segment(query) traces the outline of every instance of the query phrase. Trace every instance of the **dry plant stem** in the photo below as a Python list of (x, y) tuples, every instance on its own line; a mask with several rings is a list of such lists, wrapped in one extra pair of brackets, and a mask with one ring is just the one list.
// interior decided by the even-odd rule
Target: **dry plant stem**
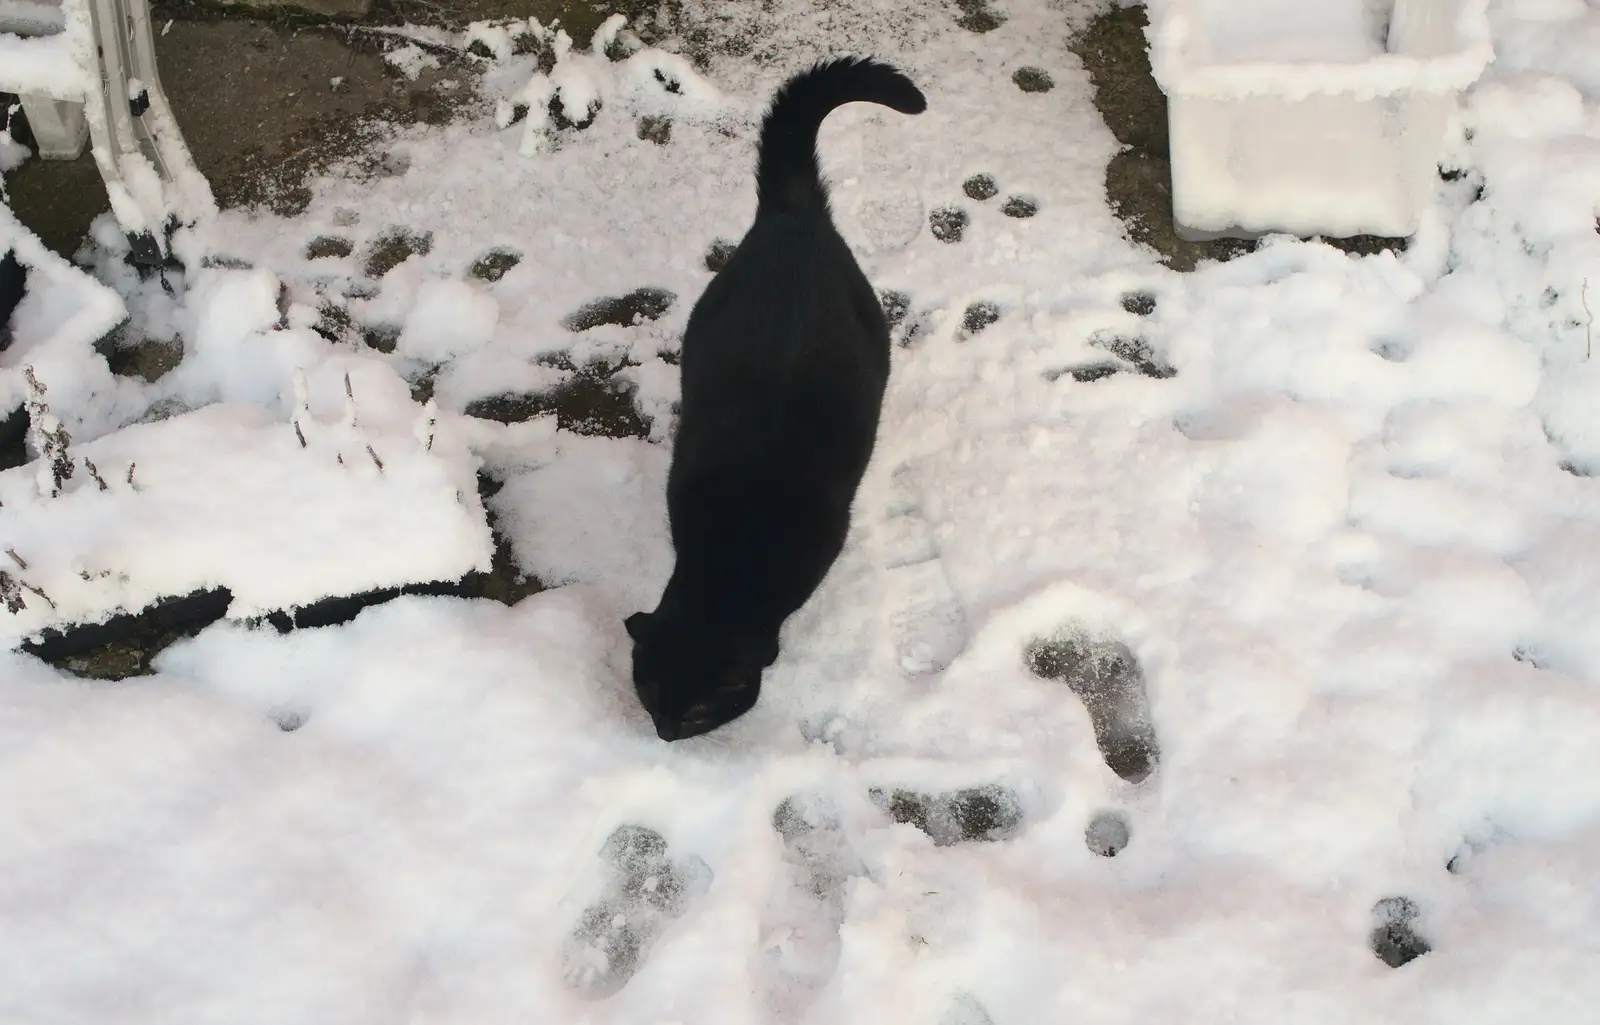
[(57, 607), (51, 598), (40, 589), (32, 585), (25, 582), (20, 582), (22, 587), (45, 601), (48, 606), (54, 611)]
[(1580, 301), (1587, 316), (1586, 335), (1586, 361), (1592, 357), (1592, 345), (1593, 315), (1587, 301), (1588, 280), (1586, 278), (1580, 290)]
[(93, 480), (97, 483), (99, 490), (103, 492), (109, 490), (109, 486), (100, 474), (94, 463), (86, 456), (83, 460), (85, 467)]

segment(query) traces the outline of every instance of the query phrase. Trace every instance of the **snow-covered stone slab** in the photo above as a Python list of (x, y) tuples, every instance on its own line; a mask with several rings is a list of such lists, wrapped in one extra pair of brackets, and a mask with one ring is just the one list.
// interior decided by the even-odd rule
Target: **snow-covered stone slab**
[(70, 445), (65, 460), (45, 441), (46, 457), (0, 474), (0, 643), (14, 645), (49, 628), (101, 622), (165, 599), (223, 587), (233, 594), (227, 615), (244, 619), (337, 597), (422, 582), (455, 580), (492, 564), (492, 542), (474, 480), (477, 464), (460, 429), (411, 402), (400, 377), (374, 361), (332, 360), (314, 372), (289, 423), (249, 403), (219, 403), (165, 421), (137, 424), (82, 446)]
[(1494, 56), (1484, 0), (1151, 0), (1149, 35), (1153, 72), (1168, 97), (1174, 216), (1180, 236), (1192, 239), (1284, 232), (1296, 234), (1410, 236), (1436, 188), (1436, 167), (1456, 95), (1474, 82)]

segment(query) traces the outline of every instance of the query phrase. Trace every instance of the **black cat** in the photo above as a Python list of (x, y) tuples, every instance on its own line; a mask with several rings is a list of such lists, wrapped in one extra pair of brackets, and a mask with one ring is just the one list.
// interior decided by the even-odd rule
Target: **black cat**
[(926, 110), (925, 97), (903, 73), (870, 59), (846, 58), (823, 62), (781, 86), (762, 124), (757, 175), (758, 207), (753, 225), (691, 312), (681, 353), (682, 396), (667, 493), (676, 565), (655, 612), (629, 616), (635, 689), (662, 739), (669, 741), (704, 734), (746, 713), (758, 699), (762, 672), (777, 658), (779, 628), (815, 591), (844, 545), (852, 502), (874, 446), (890, 357), (888, 329), (876, 295), (832, 222), (815, 150), (818, 128), (831, 110), (850, 101), (874, 102), (911, 115)]

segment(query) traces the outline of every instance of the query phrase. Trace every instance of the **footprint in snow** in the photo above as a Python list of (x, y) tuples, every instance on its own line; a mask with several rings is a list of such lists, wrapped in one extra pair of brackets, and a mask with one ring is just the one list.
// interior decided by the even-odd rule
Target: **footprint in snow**
[(1131, 838), (1130, 828), (1125, 816), (1118, 812), (1109, 810), (1095, 813), (1085, 831), (1085, 844), (1091, 852), (1099, 856), (1109, 858), (1115, 857), (1128, 846)]
[(878, 292), (878, 298), (887, 323), (892, 332), (903, 323), (910, 309), (911, 298), (909, 294), (902, 291), (885, 289)]
[(671, 858), (665, 838), (646, 827), (626, 824), (618, 827), (605, 842), (600, 853), (609, 877), (600, 900), (584, 910), (566, 942), (562, 957), (564, 974), (569, 984), (586, 996), (600, 999), (618, 992), (643, 964), (658, 937), (684, 913), (690, 903), (708, 890), (712, 875), (708, 866), (697, 857)]
[(962, 315), (960, 339), (965, 340), (981, 332), (998, 321), (1002, 315), (1002, 308), (996, 303), (989, 300), (978, 300), (968, 305)]
[(844, 887), (850, 877), (861, 874), (861, 867), (843, 836), (837, 815), (829, 802), (815, 795), (794, 795), (784, 800), (773, 812), (772, 825), (784, 844), (785, 882), (770, 896), (760, 921), (761, 961), (766, 1005), (783, 1020), (799, 1019), (832, 978), (840, 956), (840, 928), (844, 920)]
[(1023, 653), (1026, 666), (1037, 677), (1063, 682), (1085, 702), (1103, 759), (1116, 775), (1132, 783), (1142, 782), (1155, 770), (1159, 756), (1143, 670), (1129, 647), (1118, 639), (1095, 637), (1078, 628), (1067, 628), (1051, 637), (1034, 640)]
[(945, 1012), (938, 1020), (938, 1025), (994, 1025), (993, 1020), (979, 1001), (968, 992), (958, 992), (953, 997)]
[(956, 22), (961, 28), (976, 34), (983, 34), (992, 31), (1005, 23), (1007, 17), (992, 8), (986, 0), (956, 0), (956, 5), (960, 13)]
[(1042, 93), (1050, 91), (1055, 86), (1052, 77), (1042, 69), (1030, 66), (1025, 66), (1017, 70), (1011, 78), (1016, 87), (1025, 93)]
[[(1131, 369), (1143, 376), (1158, 380), (1169, 379), (1177, 375), (1176, 369), (1159, 358), (1148, 341), (1142, 338), (1110, 334), (1098, 334), (1089, 340), (1091, 345), (1106, 352), (1113, 358), (1045, 372), (1046, 379), (1052, 381), (1068, 375), (1078, 382), (1093, 382)], [(1154, 297), (1143, 293), (1136, 293), (1123, 299), (1123, 308), (1140, 315), (1142, 311), (1154, 312)]]
[(432, 251), (433, 235), (428, 231), (418, 231), (402, 226), (394, 226), (386, 229), (373, 239), (363, 262), (363, 268), (366, 276), (374, 280), (378, 279), (413, 255), (426, 255)]
[(870, 799), (899, 823), (912, 825), (929, 836), (938, 847), (971, 842), (995, 842), (1009, 839), (1019, 832), (1023, 823), (1022, 807), (1014, 791), (1000, 784), (984, 785), (931, 795), (899, 788), (889, 791), (875, 788), (869, 792)]
[(957, 207), (946, 205), (937, 208), (930, 213), (929, 218), (930, 231), (938, 241), (953, 244), (963, 240), (965, 229), (970, 225), (970, 216), (963, 210)]
[(641, 287), (621, 296), (607, 296), (590, 301), (563, 320), (563, 326), (572, 332), (579, 333), (602, 325), (627, 326), (659, 319), (672, 307), (677, 297), (669, 290), (653, 287)]
[(1136, 291), (1125, 294), (1121, 300), (1121, 306), (1125, 311), (1141, 317), (1146, 317), (1152, 315), (1156, 309), (1157, 299), (1154, 293), (1146, 291)]
[(861, 146), (861, 183), (854, 213), (860, 226), (875, 252), (889, 252), (899, 250), (910, 244), (920, 234), (926, 209), (921, 193), (915, 185), (914, 169), (885, 119), (879, 113), (868, 113), (863, 118), (858, 129)]
[(995, 177), (988, 173), (977, 173), (964, 180), (962, 187), (964, 194), (976, 201), (985, 201), (998, 194), (998, 186)]
[(708, 249), (703, 259), (703, 264), (707, 270), (713, 273), (720, 273), (727, 265), (733, 256), (737, 248), (737, 242), (722, 238), (716, 238)]
[(1372, 911), (1377, 923), (1370, 936), (1370, 945), (1375, 955), (1391, 968), (1398, 968), (1430, 952), (1431, 944), (1417, 932), (1416, 924), (1422, 913), (1414, 901), (1405, 897), (1389, 897), (1378, 901)]
[(896, 290), (880, 290), (878, 297), (891, 333), (891, 340), (896, 347), (908, 348), (919, 338), (923, 336), (932, 325), (930, 311), (922, 311), (914, 314), (911, 307), (912, 298), (907, 292)]
[(348, 238), (332, 235), (320, 235), (308, 242), (304, 252), (305, 259), (311, 260), (341, 258), (350, 256), (354, 249), (353, 244)]
[(948, 580), (933, 533), (922, 512), (922, 499), (910, 464), (903, 464), (890, 474), (890, 500), (886, 511), (884, 560), (890, 630), (899, 668), (908, 677), (928, 676), (947, 669), (967, 646), (968, 630), (965, 606)]
[(1013, 196), (1008, 198), (1002, 206), (1001, 211), (1005, 216), (1017, 219), (1025, 219), (1030, 218), (1037, 214), (1040, 207), (1039, 203), (1035, 198), (1027, 196)]
[(1090, 339), (1090, 344), (1129, 364), (1140, 374), (1158, 380), (1167, 379), (1176, 375), (1177, 370), (1159, 358), (1148, 341), (1143, 338), (1109, 334), (1098, 334)]
[(469, 269), (469, 275), (474, 278), (491, 283), (499, 281), (503, 276), (521, 262), (522, 254), (517, 250), (507, 247), (496, 247), (486, 252), (473, 262)]

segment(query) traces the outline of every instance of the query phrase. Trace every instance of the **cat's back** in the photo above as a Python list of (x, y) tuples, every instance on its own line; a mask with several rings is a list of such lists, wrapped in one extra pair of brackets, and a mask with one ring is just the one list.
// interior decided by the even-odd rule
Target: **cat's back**
[(713, 280), (690, 315), (683, 346), (682, 369), (686, 404), (695, 388), (724, 381), (745, 387), (789, 389), (802, 384), (808, 373), (864, 373), (870, 377), (887, 373), (887, 326), (869, 284), (844, 241), (825, 217), (759, 217), (719, 276)]

